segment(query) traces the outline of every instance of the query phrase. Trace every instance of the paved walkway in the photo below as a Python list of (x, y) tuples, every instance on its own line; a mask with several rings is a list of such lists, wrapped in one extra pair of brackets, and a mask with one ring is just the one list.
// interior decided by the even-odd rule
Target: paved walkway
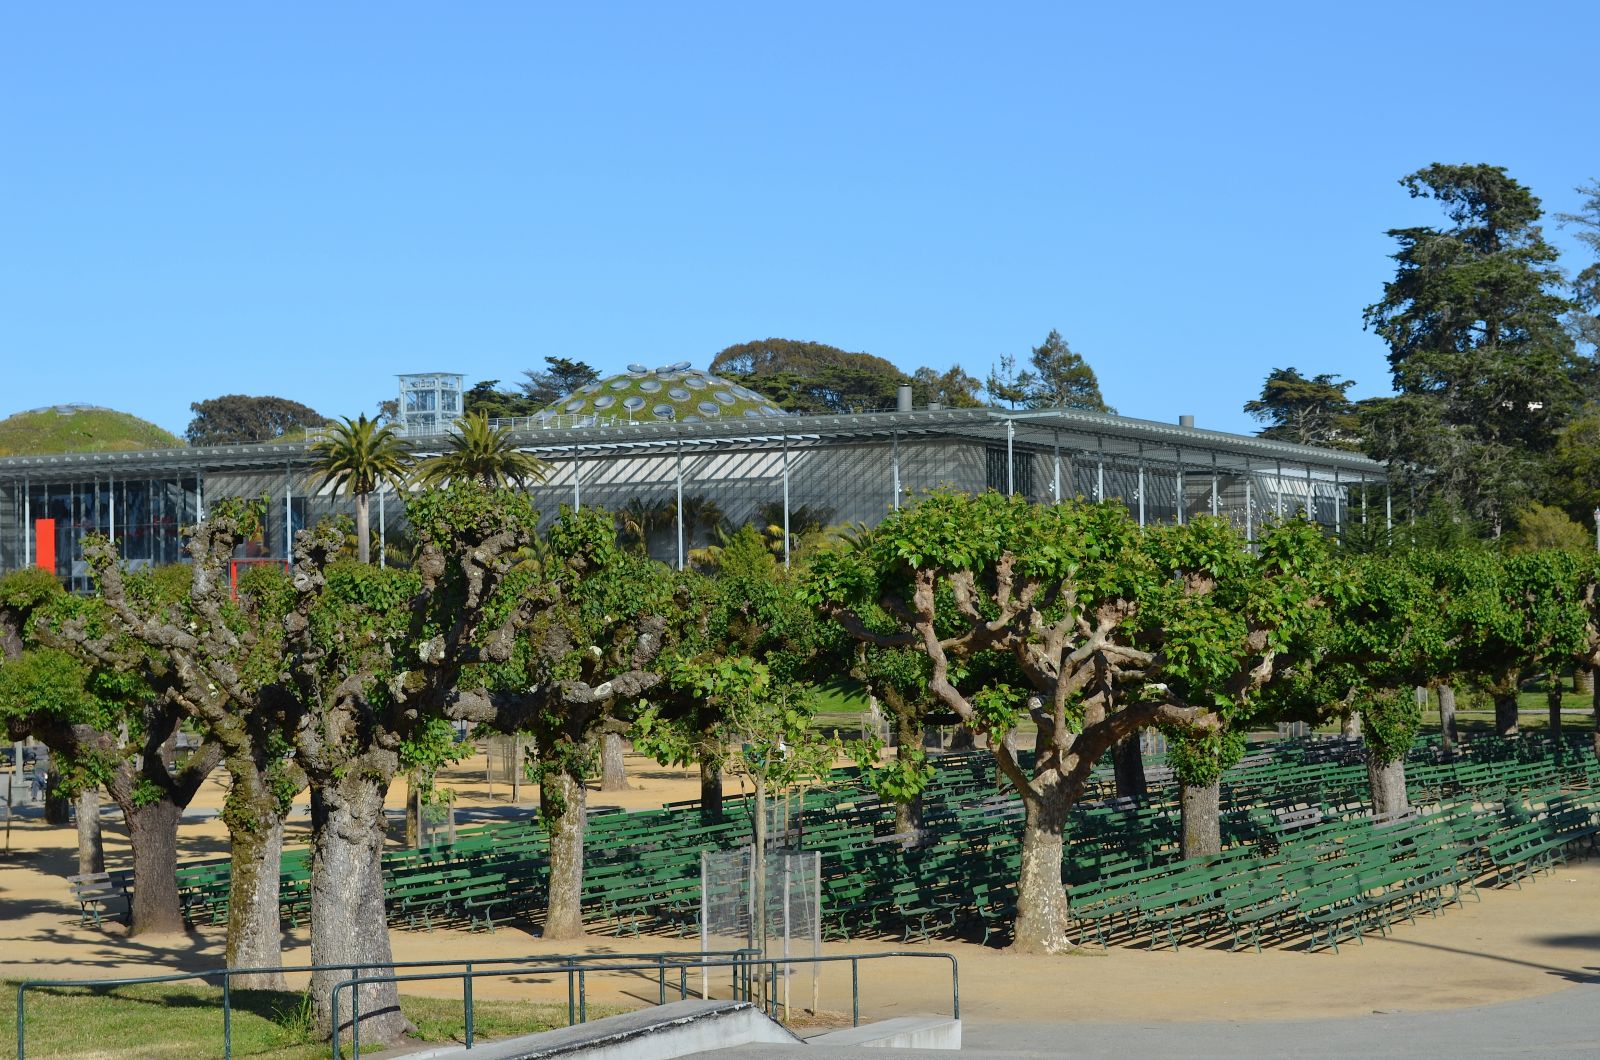
[[(1600, 984), (1584, 984), (1536, 998), (1444, 1012), (1373, 1014), (1362, 1018), (1294, 1021), (1237, 1021), (1150, 1023), (998, 1023), (970, 1017), (964, 1024), (964, 1048), (959, 1054), (931, 1051), (864, 1049), (819, 1049), (784, 1054), (817, 1058), (870, 1057), (968, 1058), (1105, 1057), (1120, 1060), (1167, 1057), (1198, 1060), (1282, 1057), (1309, 1058), (1521, 1058), (1593, 1060), (1600, 1056)], [(775, 1057), (776, 1050), (748, 1047), (705, 1054), (717, 1058)], [(1600, 952), (1596, 952), (1594, 972), (1600, 973)]]

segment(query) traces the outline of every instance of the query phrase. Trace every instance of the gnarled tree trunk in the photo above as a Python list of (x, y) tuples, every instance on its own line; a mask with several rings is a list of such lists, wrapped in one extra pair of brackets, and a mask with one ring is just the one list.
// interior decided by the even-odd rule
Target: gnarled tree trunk
[[(385, 910), (381, 856), (384, 834), (383, 802), (388, 783), (356, 769), (335, 781), (312, 785), (312, 824), (311, 932), (313, 962), (324, 965), (370, 964), (369, 975), (392, 971), (392, 952)], [(393, 983), (362, 986), (359, 1001), (362, 1045), (390, 1044), (410, 1027), (399, 1008), (397, 986)], [(334, 984), (349, 977), (348, 971), (313, 972), (311, 987), (313, 1010), (319, 1032), (329, 1034), (334, 1029), (329, 997)], [(339, 1033), (347, 1036), (353, 1023), (351, 991), (340, 991)]]
[(1409, 809), (1403, 756), (1388, 761), (1380, 760), (1377, 755), (1369, 752), (1367, 765), (1371, 795), (1375, 814), (1402, 814)]
[[(233, 829), (226, 964), (231, 968), (274, 968), (282, 966), (280, 895), (280, 872), (284, 822), (275, 812), (259, 828), (251, 831)], [(234, 988), (283, 990), (287, 987), (282, 973), (262, 973), (233, 977)]]
[(78, 874), (94, 874), (104, 872), (105, 867), (100, 815), (101, 800), (98, 786), (86, 786), (78, 795), (76, 800), (78, 855)]
[(628, 791), (628, 786), (625, 765), (623, 737), (619, 733), (607, 732), (602, 735), (601, 746), (601, 791), (606, 792)]
[(1074, 947), (1067, 933), (1070, 917), (1062, 873), (1065, 833), (1071, 801), (1063, 776), (1057, 771), (1047, 771), (1035, 777), (1023, 799), (1025, 812), (1013, 950), (1025, 953), (1061, 953)]
[(1349, 740), (1360, 736), (1362, 732), (1362, 723), (1360, 711), (1350, 711), (1343, 716), (1341, 727), (1341, 734)]
[(182, 932), (184, 925), (176, 882), (176, 835), (182, 808), (166, 798), (138, 805), (131, 799), (118, 798), (128, 828), (133, 864), (133, 892), (129, 936)]
[[(916, 845), (922, 842), (923, 814), (924, 800), (920, 792), (907, 801), (895, 804), (895, 833), (909, 836), (908, 845)], [(916, 754), (920, 752), (917, 742), (921, 730), (913, 711), (902, 702), (897, 704), (904, 708), (895, 710), (895, 724), (897, 744), (897, 754)]]
[(1495, 724), (1497, 735), (1504, 736), (1516, 735), (1519, 731), (1518, 706), (1518, 694), (1514, 685), (1510, 691), (1495, 692), (1494, 696), (1495, 712)]
[(1573, 681), (1573, 693), (1583, 695), (1592, 695), (1595, 687), (1595, 677), (1594, 668), (1590, 666), (1579, 665), (1574, 668)]
[(44, 796), (44, 819), (49, 825), (64, 825), (70, 823), (73, 800), (63, 791), (58, 774), (53, 771), (49, 774)]
[(1592, 746), (1596, 757), (1600, 759), (1600, 681), (1597, 681), (1591, 700), (1593, 719), (1593, 737)]
[(544, 772), (541, 787), (541, 811), (549, 836), (549, 874), (547, 906), (543, 937), (561, 939), (582, 937), (584, 933), (581, 905), (584, 869), (584, 841), (586, 821), (586, 790), (582, 781), (563, 770), (553, 768)]
[(1559, 675), (1553, 671), (1547, 674), (1547, 702), (1549, 735), (1552, 741), (1554, 754), (1557, 762), (1561, 763), (1563, 754), (1562, 710), (1563, 692), (1562, 683)]
[(1185, 859), (1215, 855), (1221, 853), (1220, 818), (1220, 777), (1205, 785), (1182, 783), (1180, 787), (1181, 809), (1181, 856)]
[(1119, 741), (1113, 747), (1113, 759), (1116, 797), (1130, 798), (1143, 803), (1147, 797), (1147, 785), (1143, 764), (1140, 736), (1137, 732)]
[(702, 817), (709, 821), (720, 820), (724, 814), (722, 773), (719, 765), (709, 758), (702, 756), (699, 763), (700, 783), (700, 800)]
[(1444, 759), (1449, 762), (1455, 758), (1459, 737), (1456, 714), (1456, 694), (1453, 685), (1446, 683), (1437, 687), (1441, 728), (1441, 745)]

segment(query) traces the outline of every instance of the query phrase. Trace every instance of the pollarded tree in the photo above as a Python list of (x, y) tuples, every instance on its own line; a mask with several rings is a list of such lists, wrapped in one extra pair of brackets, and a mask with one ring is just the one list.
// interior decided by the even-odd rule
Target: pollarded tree
[[(181, 932), (183, 922), (175, 875), (177, 827), (183, 811), (220, 758), (222, 749), (207, 739), (183, 762), (178, 762), (175, 741), (183, 715), (178, 706), (170, 670), (137, 643), (117, 633), (107, 608), (100, 600), (67, 595), (51, 578), (41, 579), (32, 572), (18, 572), (0, 579), (0, 626), (15, 632), (0, 668), (0, 712), (13, 739), (31, 735), (48, 745), (71, 787), (102, 784), (122, 811), (129, 833), (135, 883), (131, 911), (131, 934)], [(150, 599), (171, 598), (173, 568), (139, 574), (133, 580), (135, 593)], [(72, 633), (82, 634), (84, 644), (69, 638)]]
[(1502, 557), (1468, 552), (1425, 554), (1415, 562), (1429, 562), (1438, 596), (1448, 601), (1461, 671), (1478, 674), (1496, 700), (1496, 731), (1503, 736), (1518, 732), (1518, 695), (1523, 677), (1557, 668), (1584, 648), (1588, 615), (1584, 605), (1585, 561), (1578, 553), (1546, 550)]
[(327, 435), (314, 442), (311, 449), (325, 486), (331, 484), (335, 491), (346, 490), (354, 497), (358, 558), (361, 563), (369, 562), (370, 538), (369, 496), (387, 482), (399, 493), (404, 494), (410, 462), (410, 456), (393, 425), (380, 425), (363, 414), (356, 420), (345, 418), (329, 427)]
[(766, 667), (779, 687), (790, 688), (815, 679), (811, 664), (818, 654), (825, 632), (799, 586), (747, 528), (731, 536), (717, 556), (718, 570), (714, 577), (687, 574), (678, 581), (681, 603), (674, 641), (662, 667), (673, 676), (651, 692), (650, 730), (636, 732), (636, 746), (665, 764), (700, 766), (701, 810), (709, 821), (722, 817), (723, 767), (727, 760), (727, 721), (742, 705), (723, 695), (701, 695), (695, 675), (722, 659), (751, 659)]
[[(1282, 545), (1244, 563), (1243, 539), (1212, 521), (1177, 529), (1165, 548), (1165, 561), (1182, 560), (1184, 571), (1164, 570), (1122, 506), (1072, 503), (1044, 507), (990, 493), (977, 497), (938, 492), (887, 519), (854, 551), (819, 555), (809, 575), (812, 595), (851, 635), (883, 647), (915, 646), (930, 658), (932, 692), (971, 732), (988, 734), (998, 767), (1022, 797), (1025, 815), (1015, 945), (1020, 950), (1054, 952), (1067, 948), (1068, 913), (1061, 869), (1066, 820), (1098, 760), (1117, 742), (1157, 723), (1178, 734), (1217, 732), (1284, 668), (1298, 626), (1314, 608), (1316, 561), (1321, 549), (1305, 527), (1286, 528)], [(1038, 730), (1031, 773), (1002, 737), (1026, 716)], [(862, 618), (875, 606), (899, 621), (901, 629), (885, 634)]]
[(1373, 806), (1377, 813), (1401, 813), (1408, 808), (1404, 761), (1422, 719), (1413, 689), (1440, 681), (1458, 669), (1461, 643), (1455, 622), (1456, 602), (1441, 592), (1455, 580), (1444, 565), (1450, 562), (1449, 554), (1420, 553), (1388, 557), (1363, 557), (1347, 562), (1329, 592), (1331, 621), (1323, 651), (1301, 693), (1316, 700), (1306, 705), (1311, 712), (1354, 711), (1360, 713)]
[[(1160, 720), (1179, 727), (1214, 728), (1217, 719), (1207, 709), (1179, 703), (1150, 686), (1151, 698), (1124, 702), (1117, 687), (1147, 670), (1151, 656), (1131, 643), (1139, 603), (1160, 580), (1125, 509), (1071, 503), (1042, 508), (991, 493), (976, 497), (940, 492), (894, 514), (864, 537), (858, 550), (818, 555), (808, 575), (812, 598), (856, 638), (885, 647), (917, 647), (931, 660), (930, 690), (969, 730), (989, 736), (998, 767), (1023, 798), (1025, 817), (1014, 947), (1024, 951), (1059, 952), (1067, 947), (1068, 910), (1061, 871), (1067, 814), (1086, 786), (1093, 766), (1116, 741)], [(1018, 683), (974, 687), (965, 681), (967, 665), (984, 652), (1006, 654), (1015, 662)], [(1002, 737), (1026, 716), (1039, 730), (1031, 773)], [(879, 633), (861, 616), (876, 606), (901, 624), (894, 633)], [(940, 606), (941, 595), (951, 601), (947, 619)]]
[[(538, 517), (523, 494), (462, 483), (409, 497), (406, 513), (418, 546), (413, 566), (403, 571), (338, 560), (342, 536), (328, 524), (296, 536), (292, 599), (284, 620), (287, 680), (306, 717), (293, 733), (293, 759), (309, 780), (312, 802), (312, 955), (317, 964), (386, 966), (392, 959), (383, 896), (384, 797), (396, 774), (405, 769), (431, 776), (432, 768), (458, 754), (447, 718), (465, 716), (460, 689), (466, 667), (510, 660), (519, 635), (550, 602), (524, 561)], [(391, 1042), (406, 1028), (394, 984), (362, 988), (362, 1040)], [(314, 973), (311, 999), (320, 1030), (332, 1030), (327, 998), (340, 973)]]
[[(226, 959), (230, 967), (274, 968), (282, 965), (279, 881), (284, 819), (305, 778), (289, 753), (306, 711), (284, 674), (284, 623), (293, 595), (285, 572), (265, 565), (248, 572), (234, 589), (228, 567), (237, 547), (258, 534), (265, 504), (220, 497), (184, 543), (190, 565), (174, 569), (176, 585), (162, 596), (140, 591), (137, 581), (123, 572), (114, 543), (101, 537), (87, 541), (83, 550), (98, 579), (107, 625), (115, 627), (118, 638), (108, 638), (82, 622), (63, 626), (62, 635), (105, 667), (118, 666), (119, 640), (136, 643), (164, 684), (170, 702), (218, 749), (230, 781), (221, 816), (229, 830), (231, 865)], [(281, 974), (238, 977), (239, 986), (282, 988)]]
[[(881, 756), (882, 747), (876, 737), (851, 743), (848, 748), (862, 772), (862, 778), (879, 797), (888, 800), (896, 809), (895, 831), (916, 843), (922, 835), (922, 794), (935, 775), (922, 746), (922, 738), (937, 703), (928, 686), (932, 670), (926, 654), (911, 647), (894, 647), (858, 642), (850, 672), (874, 697), (888, 708), (897, 747), (894, 759), (886, 760)], [(895, 628), (891, 622), (879, 622), (880, 632), (890, 632)]]
[(1524, 671), (1546, 676), (1549, 734), (1560, 754), (1562, 736), (1561, 673), (1567, 663), (1587, 646), (1590, 609), (1586, 606), (1587, 590), (1593, 566), (1592, 553), (1557, 549), (1547, 549), (1508, 556), (1505, 562), (1513, 606), (1520, 623)]
[(1220, 853), (1220, 778), (1243, 754), (1246, 730), (1263, 721), (1271, 706), (1261, 693), (1293, 665), (1309, 663), (1319, 648), (1328, 622), (1323, 599), (1329, 572), (1329, 548), (1321, 530), (1304, 520), (1268, 526), (1251, 548), (1241, 533), (1224, 520), (1201, 516), (1182, 525), (1157, 526), (1146, 531), (1144, 546), (1161, 578), (1141, 602), (1135, 643), (1150, 655), (1141, 680), (1183, 703), (1205, 706), (1215, 714), (1216, 724), (1203, 729), (1181, 725), (1169, 734), (1169, 758), (1180, 784), (1183, 857)]
[(1580, 672), (1587, 671), (1589, 678), (1593, 720), (1593, 752), (1600, 759), (1600, 681), (1595, 680), (1596, 671), (1600, 669), (1600, 557), (1591, 557), (1580, 566), (1579, 585), (1579, 599), (1585, 618), (1584, 632), (1573, 658)]
[(541, 542), (537, 574), (508, 582), (506, 588), (538, 603), (537, 620), (520, 625), (515, 648), (507, 657), (463, 675), (461, 691), (449, 710), (452, 717), (483, 723), (503, 732), (529, 731), (535, 738), (534, 774), (541, 787), (541, 814), (550, 837), (550, 873), (544, 937), (569, 938), (583, 935), (581, 903), (587, 813), (585, 779), (596, 756), (596, 742), (609, 724), (625, 722), (628, 709), (662, 680), (657, 661), (676, 624), (678, 583), (666, 567), (618, 547), (612, 518), (601, 509), (564, 510)]
[(176, 836), (180, 817), (220, 758), (220, 748), (206, 741), (179, 762), (175, 742), (181, 714), (148, 690), (135, 674), (117, 674), (89, 666), (69, 652), (40, 647), (0, 666), (0, 712), (11, 740), (32, 736), (51, 748), (54, 768), (61, 771), (68, 794), (102, 783), (124, 816), (129, 835), (134, 880), (129, 935), (181, 933), (184, 924), (176, 881)]

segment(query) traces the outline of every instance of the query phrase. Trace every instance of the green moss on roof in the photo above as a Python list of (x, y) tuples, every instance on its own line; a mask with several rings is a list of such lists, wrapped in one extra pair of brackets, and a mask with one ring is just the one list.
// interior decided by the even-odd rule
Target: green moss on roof
[(627, 371), (587, 385), (551, 404), (539, 415), (584, 418), (602, 424), (637, 422), (670, 422), (691, 423), (778, 417), (786, 414), (765, 396), (709, 373), (680, 364), (652, 370), (635, 365)]
[(97, 407), (64, 405), (18, 413), (0, 422), (0, 456), (28, 456), (64, 453), (164, 449), (179, 447), (183, 444), (178, 438), (155, 425), (126, 413)]

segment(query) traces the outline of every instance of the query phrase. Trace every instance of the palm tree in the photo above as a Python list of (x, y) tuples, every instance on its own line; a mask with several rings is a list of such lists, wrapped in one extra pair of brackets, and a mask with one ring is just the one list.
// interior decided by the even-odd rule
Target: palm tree
[(360, 563), (370, 562), (369, 495), (385, 480), (403, 492), (411, 458), (392, 425), (382, 426), (362, 415), (354, 421), (347, 417), (328, 428), (328, 434), (312, 444), (311, 451), (317, 457), (316, 469), (323, 473), (322, 486), (333, 484), (336, 493), (346, 487), (355, 499), (357, 548)]
[(532, 454), (518, 449), (511, 439), (510, 427), (491, 427), (486, 413), (475, 413), (457, 420), (446, 451), (423, 462), (418, 469), (420, 480), (431, 485), (440, 485), (449, 480), (471, 480), (487, 489), (499, 486), (519, 486), (544, 479), (550, 465)]

